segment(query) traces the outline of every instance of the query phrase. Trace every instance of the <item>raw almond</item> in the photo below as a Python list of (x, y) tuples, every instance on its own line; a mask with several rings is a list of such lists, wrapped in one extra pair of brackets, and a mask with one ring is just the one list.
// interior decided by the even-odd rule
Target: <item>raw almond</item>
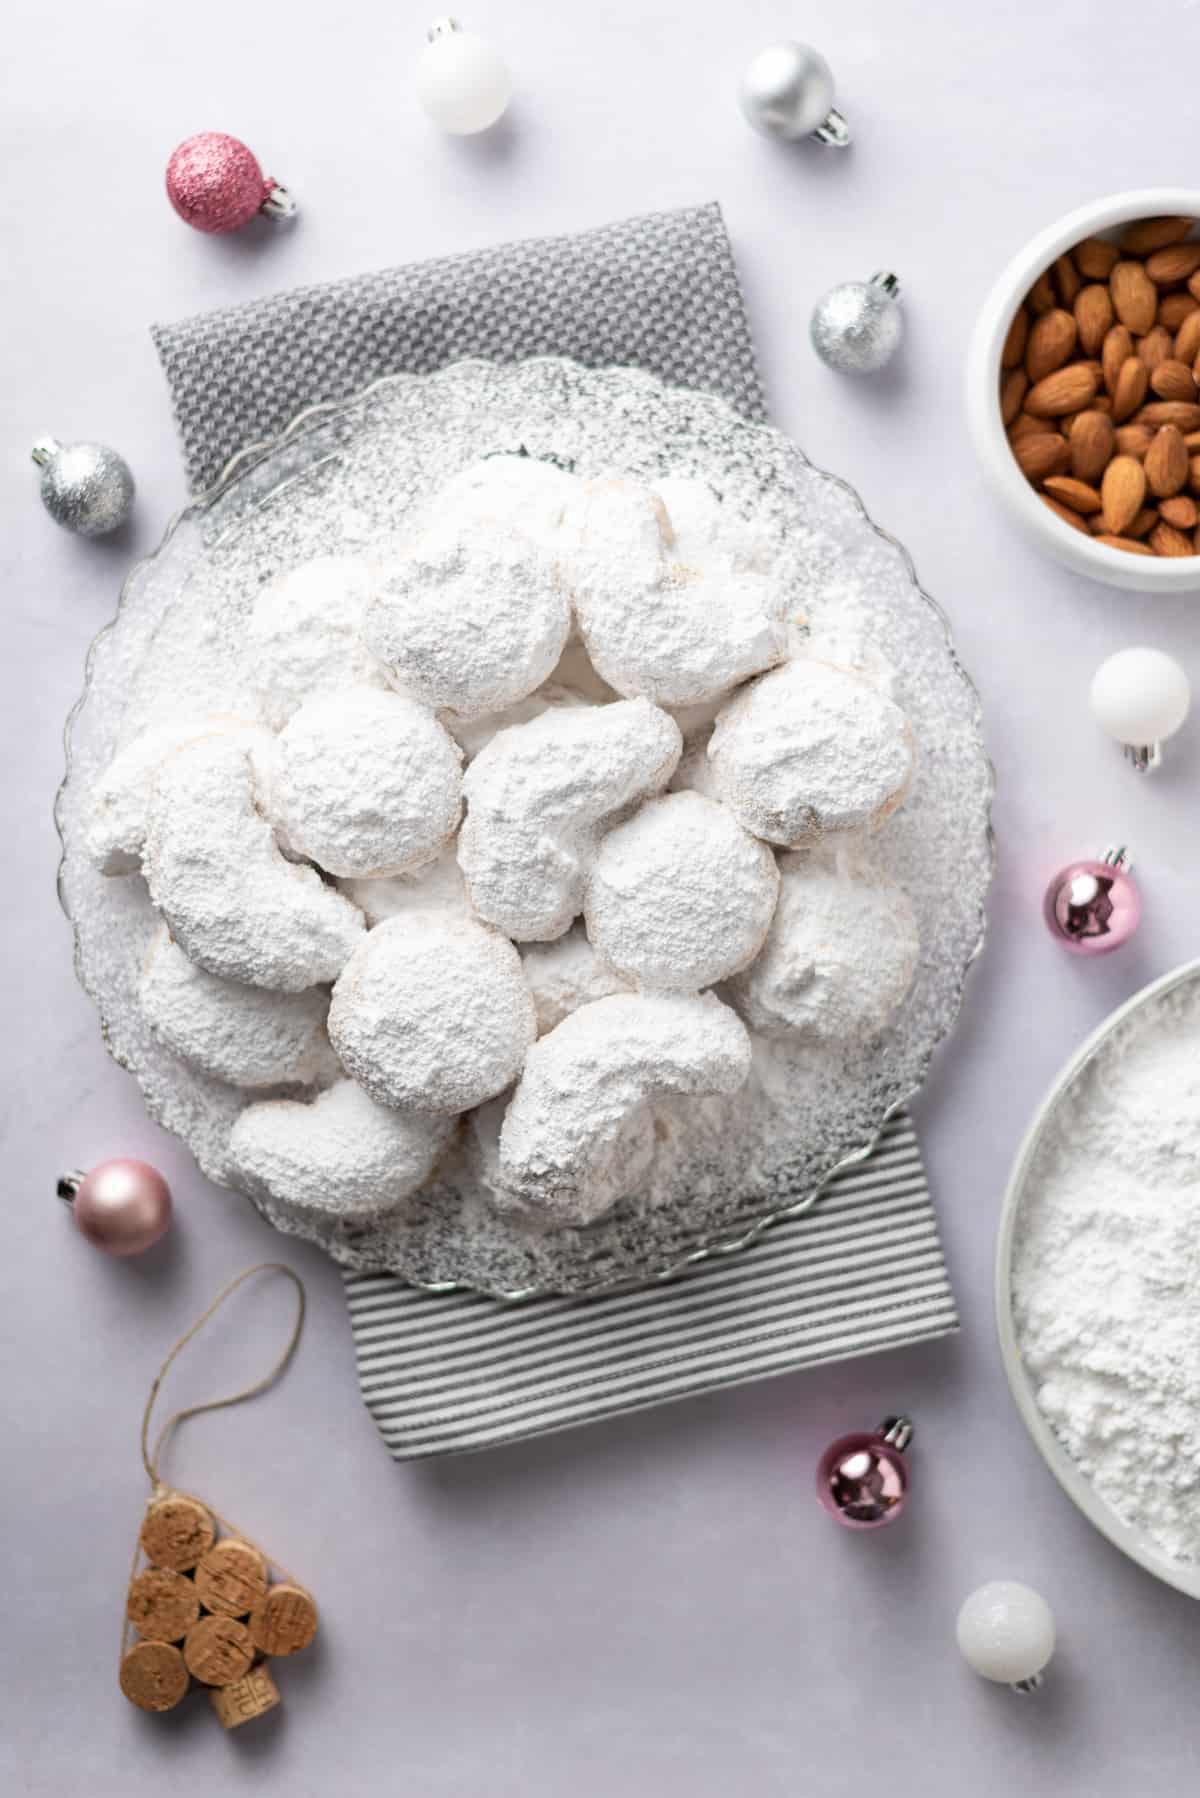
[(1188, 278), (1187, 289), (1192, 296), (1200, 300), (1200, 271), (1199, 271)]
[(1158, 522), (1159, 516), (1156, 506), (1148, 506), (1141, 509), (1127, 528), (1125, 534), (1131, 538), (1141, 539), (1147, 536), (1151, 530)]
[(1039, 434), (1023, 436), (1012, 445), (1016, 461), (1029, 481), (1037, 485), (1048, 476), (1065, 472), (1069, 462), (1069, 447), (1065, 438), (1058, 433), (1044, 432)]
[(1099, 354), (1106, 336), (1114, 321), (1114, 316), (1110, 293), (1106, 285), (1092, 284), (1081, 288), (1075, 299), (1073, 310), (1078, 333), (1078, 340), (1086, 355), (1091, 357)]
[(1001, 384), (1001, 413), (1003, 422), (1006, 426), (1012, 423), (1021, 409), (1021, 405), (1028, 385), (1028, 377), (1023, 369), (1017, 368), (1006, 373)]
[(1200, 495), (1200, 456), (1192, 456), (1189, 463), (1189, 479), (1188, 484), (1192, 492)]
[[(1032, 387), (1025, 398), (1025, 409), (1036, 417), (1056, 417), (1085, 408), (1097, 392), (1098, 380), (1094, 370), (1083, 364), (1069, 364), (1058, 368)], [(1200, 419), (1200, 408), (1196, 409)]]
[(1167, 523), (1161, 521), (1151, 532), (1149, 538), (1150, 545), (1156, 555), (1170, 557), (1191, 556), (1194, 552), (1191, 538)]
[(1145, 364), (1135, 355), (1127, 358), (1118, 376), (1112, 395), (1114, 420), (1120, 422), (1132, 416), (1143, 403), (1148, 389), (1149, 375)]
[(1200, 353), (1200, 305), (1192, 309), (1179, 326), (1174, 340), (1172, 353), (1175, 359), (1190, 367)]
[(1150, 371), (1172, 355), (1173, 347), (1172, 333), (1163, 326), (1155, 325), (1136, 345), (1136, 354)]
[(1197, 506), (1195, 500), (1184, 494), (1178, 494), (1161, 501), (1159, 508), (1161, 516), (1167, 523), (1180, 530), (1193, 530), (1200, 521), (1200, 510)]
[(1092, 281), (1106, 281), (1120, 254), (1115, 245), (1099, 238), (1090, 238), (1077, 245), (1072, 253), (1076, 267), (1085, 278)]
[(1098, 534), (1095, 540), (1115, 549), (1151, 556), (1155, 553), (1144, 544), (1122, 536), (1110, 534)]
[(1046, 434), (1046, 422), (1035, 418), (1024, 412), (1020, 412), (1008, 428), (1008, 434), (1010, 442), (1014, 443), (1022, 436), (1032, 434)]
[(1071, 307), (1082, 285), (1080, 276), (1069, 253), (1058, 256), (1052, 267), (1052, 279), (1063, 307)]
[(1114, 392), (1119, 373), (1126, 360), (1134, 353), (1133, 338), (1125, 325), (1114, 325), (1107, 334), (1102, 347), (1101, 358), (1104, 383), (1110, 395)]
[(1058, 502), (1043, 492), (1039, 497), (1046, 506), (1063, 522), (1076, 530), (1087, 534), (1087, 525), (1079, 514), (1067, 506)]
[[(1174, 423), (1183, 433), (1200, 429), (1200, 404), (1169, 400), (1157, 400), (1141, 407), (1134, 422), (1155, 426)], [(1059, 371), (1053, 379), (1059, 379), (1070, 372), (1069, 368)], [(1027, 410), (1034, 411), (1033, 407), (1027, 405)]]
[(1023, 304), (1015, 315), (1009, 328), (1002, 351), (1001, 362), (1002, 369), (1007, 371), (1020, 366), (1023, 360), (1029, 329), (1029, 314)]
[(1030, 382), (1036, 384), (1067, 362), (1075, 348), (1077, 335), (1076, 320), (1072, 314), (1059, 308), (1055, 308), (1037, 317), (1029, 332), (1024, 362)]
[(1070, 476), (1052, 476), (1044, 482), (1044, 492), (1075, 512), (1086, 516), (1101, 510), (1101, 500), (1099, 492), (1089, 484)]
[(1140, 458), (1146, 454), (1153, 440), (1155, 432), (1150, 426), (1141, 424), (1119, 426), (1115, 432), (1115, 446), (1118, 453), (1134, 456)]
[(1157, 498), (1167, 498), (1179, 492), (1186, 484), (1189, 472), (1189, 456), (1181, 433), (1175, 426), (1165, 425), (1158, 430), (1145, 456), (1143, 465), (1147, 484)]
[(1146, 478), (1142, 464), (1131, 456), (1119, 455), (1110, 462), (1104, 473), (1101, 486), (1102, 514), (1108, 533), (1117, 536), (1123, 535), (1142, 507), (1146, 490)]
[(1189, 293), (1176, 293), (1167, 293), (1160, 301), (1157, 314), (1157, 322), (1170, 331), (1176, 331), (1185, 318), (1190, 316), (1200, 302)]
[(1049, 271), (1045, 271), (1035, 282), (1027, 298), (1027, 304), (1035, 316), (1050, 310), (1056, 303), (1054, 290), (1051, 281)]
[(1150, 373), (1150, 387), (1163, 400), (1194, 401), (1196, 397), (1196, 383), (1188, 366), (1180, 361), (1169, 358), (1158, 364)]
[(1189, 451), (1195, 453), (1200, 451), (1200, 429), (1189, 433), (1185, 433), (1185, 444)]
[(1121, 251), (1134, 255), (1148, 255), (1168, 245), (1179, 242), (1188, 236), (1195, 222), (1194, 218), (1171, 215), (1139, 220), (1126, 227), (1120, 238)]
[(1114, 428), (1111, 418), (1103, 412), (1088, 410), (1079, 414), (1072, 428), (1069, 440), (1072, 474), (1079, 483), (1091, 483), (1098, 480), (1114, 451)]
[(1191, 275), (1200, 269), (1200, 242), (1178, 242), (1156, 251), (1149, 256), (1145, 264), (1146, 274), (1158, 286), (1181, 284)]
[(1158, 305), (1158, 292), (1140, 262), (1125, 260), (1115, 264), (1110, 277), (1110, 291), (1116, 316), (1132, 333), (1140, 336), (1149, 331), (1155, 322)]

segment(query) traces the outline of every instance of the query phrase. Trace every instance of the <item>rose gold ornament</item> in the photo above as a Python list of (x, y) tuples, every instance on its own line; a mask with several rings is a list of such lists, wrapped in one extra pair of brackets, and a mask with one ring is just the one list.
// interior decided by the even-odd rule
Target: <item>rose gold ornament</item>
[(172, 154), (166, 169), (166, 190), (173, 209), (188, 224), (205, 233), (222, 234), (238, 230), (260, 211), (277, 220), (293, 216), (297, 206), (288, 191), (264, 173), (254, 154), (239, 140), (225, 133), (202, 132), (180, 143)]
[(103, 1162), (86, 1173), (78, 1170), (61, 1176), (57, 1184), (57, 1196), (71, 1204), (77, 1228), (95, 1246), (118, 1257), (134, 1256), (151, 1247), (166, 1231), (171, 1217), (171, 1197), (168, 1185), (159, 1172), (149, 1164), (135, 1159), (122, 1158)]

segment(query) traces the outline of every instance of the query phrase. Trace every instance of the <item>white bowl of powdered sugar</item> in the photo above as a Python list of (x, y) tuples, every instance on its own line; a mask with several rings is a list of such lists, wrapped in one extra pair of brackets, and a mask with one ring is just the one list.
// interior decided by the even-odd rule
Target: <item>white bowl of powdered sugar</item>
[(1017, 1406), (1052, 1471), (1081, 1510), (1116, 1546), (1167, 1583), (1200, 1598), (1200, 964), (1197, 960), (1149, 985), (1107, 1019), (1064, 1068), (1021, 1146), (1006, 1195), (997, 1251), (997, 1312), (1003, 1359)]

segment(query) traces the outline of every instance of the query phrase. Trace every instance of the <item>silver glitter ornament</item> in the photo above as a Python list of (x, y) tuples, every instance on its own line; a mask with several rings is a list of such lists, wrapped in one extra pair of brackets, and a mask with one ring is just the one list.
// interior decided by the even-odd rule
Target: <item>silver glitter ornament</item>
[(813, 47), (801, 43), (787, 41), (773, 44), (756, 55), (745, 70), (740, 89), (740, 106), (748, 122), (762, 134), (790, 142), (810, 135), (827, 146), (844, 147), (850, 142), (850, 132), (844, 117), (834, 109), (834, 78), (827, 62)]
[(41, 470), (40, 493), (45, 508), (57, 523), (78, 534), (89, 537), (103, 535), (117, 529), (130, 516), (135, 490), (133, 475), (123, 458), (106, 446), (91, 443), (61, 444), (47, 436), (34, 445), (31, 456)]
[(883, 368), (895, 352), (902, 334), (902, 318), (899, 303), (900, 283), (892, 273), (876, 273), (869, 282), (849, 282), (833, 288), (820, 299), (811, 314), (810, 333), (813, 346), (821, 360), (838, 371), (852, 374), (873, 373)]

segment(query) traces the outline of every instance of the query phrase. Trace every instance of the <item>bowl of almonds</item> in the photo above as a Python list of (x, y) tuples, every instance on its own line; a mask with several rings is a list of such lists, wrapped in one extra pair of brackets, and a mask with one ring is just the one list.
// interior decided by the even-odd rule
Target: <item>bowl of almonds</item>
[(1155, 189), (1119, 195), (1076, 210), (1034, 238), (1004, 271), (983, 308), (968, 358), (968, 418), (982, 467), (1008, 511), (1044, 549), (1076, 571), (1113, 585), (1142, 590), (1183, 591), (1200, 587), (1200, 190)]

